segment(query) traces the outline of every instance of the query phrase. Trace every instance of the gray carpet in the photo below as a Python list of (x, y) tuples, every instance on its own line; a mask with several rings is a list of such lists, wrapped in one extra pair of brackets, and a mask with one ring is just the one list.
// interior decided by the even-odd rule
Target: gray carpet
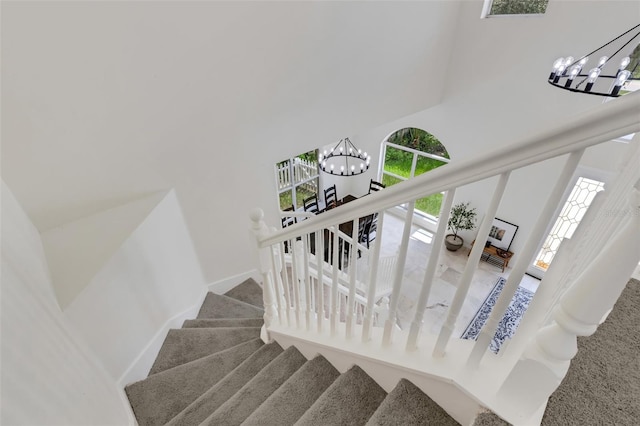
[(240, 424), (273, 393), (296, 371), (306, 362), (306, 358), (292, 345), (269, 364), (201, 424), (211, 426), (228, 426)]
[(238, 319), (228, 318), (224, 318), (220, 319), (201, 319), (185, 320), (181, 328), (205, 328), (228, 327), (262, 327), (264, 322), (262, 318), (242, 318)]
[(213, 318), (262, 318), (264, 314), (264, 310), (248, 303), (243, 302), (227, 296), (219, 295), (209, 292), (206, 296), (202, 306), (197, 317), (198, 319)]
[(281, 426), (292, 425), (303, 415), (332, 383), (339, 376), (339, 372), (322, 356), (318, 356), (307, 362), (297, 371), (259, 407), (243, 422), (243, 426), (277, 425)]
[[(262, 302), (262, 288), (249, 279), (225, 295), (208, 293), (196, 319), (185, 321), (181, 330), (170, 330), (147, 378), (124, 388), (140, 426), (155, 425), (179, 426), (202, 425), (252, 426), (317, 425), (364, 425), (376, 413), (371, 424), (391, 424), (391, 412), (397, 412), (396, 419), (402, 420), (402, 424), (412, 424), (414, 419), (422, 419), (424, 415), (409, 412), (425, 405), (432, 409), (434, 422), (445, 418), (423, 393), (405, 380), (387, 397), (386, 392), (356, 365), (342, 375), (321, 355), (308, 360), (293, 346), (284, 351), (276, 342), (265, 346), (259, 336), (263, 310), (250, 304)], [(403, 398), (416, 399), (403, 402)]]
[(153, 375), (144, 380), (128, 385), (125, 390), (140, 426), (163, 424), (179, 413), (206, 391), (263, 346), (261, 339), (254, 339), (231, 348)]
[(305, 413), (296, 424), (303, 426), (332, 425), (343, 425), (348, 426), (365, 425), (386, 396), (386, 392), (369, 376), (358, 366), (354, 366), (335, 380), (332, 384)]
[(249, 278), (239, 285), (224, 294), (227, 296), (238, 300), (255, 306), (261, 309), (264, 305), (262, 291), (258, 283), (254, 279)]
[(438, 405), (408, 380), (402, 379), (380, 405), (368, 422), (367, 426), (423, 425), (452, 426), (457, 426), (459, 423), (452, 418)]
[(510, 424), (499, 417), (494, 413), (488, 411), (479, 414), (474, 421), (473, 426), (509, 426)]
[[(592, 336), (578, 338), (578, 353), (572, 361), (566, 376), (558, 388), (549, 399), (541, 424), (545, 426), (572, 426), (611, 425), (630, 426), (640, 424), (640, 338), (638, 331), (640, 320), (640, 281), (631, 279), (606, 320)], [(476, 418), (474, 426), (502, 426), (508, 424), (492, 413), (484, 413)]]
[(640, 424), (640, 337), (638, 333), (640, 321), (640, 281), (632, 279), (627, 285), (621, 296), (607, 319), (592, 336), (578, 338), (578, 353), (572, 362), (567, 375), (549, 401), (542, 424), (548, 426), (563, 425), (635, 425)]
[(209, 415), (215, 411), (238, 391), (266, 366), (284, 351), (277, 343), (272, 343), (262, 347), (221, 380), (213, 386), (211, 386), (187, 407), (175, 417), (166, 425), (175, 426), (188, 426), (202, 423)]
[(159, 372), (197, 359), (259, 337), (260, 328), (194, 328), (174, 329), (170, 330), (151, 369), (150, 374), (155, 374)]
[[(313, 426), (354, 425), (456, 425), (455, 421), (415, 386), (402, 379), (389, 395), (357, 365), (341, 375), (327, 360), (320, 356), (308, 360), (293, 346), (284, 351), (276, 343), (265, 345), (258, 338), (263, 310), (230, 297), (209, 293), (196, 320), (185, 321), (182, 329), (169, 332), (147, 379), (128, 385), (125, 390), (139, 424), (181, 426), (201, 424), (210, 425), (280, 426), (287, 425)], [(640, 319), (640, 283), (632, 279), (607, 320), (594, 335), (578, 340), (579, 351), (564, 381), (550, 399), (542, 425), (636, 425), (640, 416), (640, 345), (637, 329)], [(249, 300), (261, 300), (261, 288), (253, 283), (245, 283), (239, 291), (228, 293)], [(476, 417), (475, 426), (501, 426), (507, 423), (488, 411)]]

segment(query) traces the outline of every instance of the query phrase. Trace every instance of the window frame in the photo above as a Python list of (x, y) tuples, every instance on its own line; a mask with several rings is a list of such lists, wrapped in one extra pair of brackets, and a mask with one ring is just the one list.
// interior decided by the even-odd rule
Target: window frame
[[(275, 176), (277, 192), (276, 196), (278, 208), (281, 212), (283, 208), (280, 201), (281, 194), (291, 191), (292, 207), (296, 210), (304, 207), (301, 205), (296, 207), (297, 193), (297, 188), (315, 180), (316, 194), (319, 198), (320, 178), (320, 170), (317, 161), (315, 161), (315, 174), (307, 178), (296, 180), (294, 169), (294, 162), (297, 160), (303, 160), (299, 157), (309, 152), (314, 152), (317, 159), (318, 150), (317, 149), (277, 162), (275, 165)], [(285, 168), (288, 169), (290, 185), (285, 186), (281, 186), (280, 171)], [(280, 169), (279, 164), (286, 162), (288, 164)]]
[(481, 14), (481, 19), (491, 18), (514, 17), (538, 17), (545, 16), (548, 6), (548, 1), (544, 13), (536, 13), (498, 14), (492, 14), (491, 10), (493, 6), (494, 0), (484, 0), (483, 8)]
[[(429, 158), (446, 163), (452, 161), (448, 158), (433, 154), (390, 142), (387, 137), (382, 143), (378, 175), (378, 181), (383, 182), (385, 174), (401, 181), (405, 181), (415, 177), (415, 173), (418, 160), (418, 156)], [(413, 154), (412, 163), (410, 173), (408, 178), (385, 170), (387, 147), (401, 150)], [(426, 229), (434, 231), (439, 218), (430, 214), (420, 210), (414, 209), (413, 222)], [(406, 203), (393, 208), (391, 211), (399, 215), (406, 215), (407, 210)]]

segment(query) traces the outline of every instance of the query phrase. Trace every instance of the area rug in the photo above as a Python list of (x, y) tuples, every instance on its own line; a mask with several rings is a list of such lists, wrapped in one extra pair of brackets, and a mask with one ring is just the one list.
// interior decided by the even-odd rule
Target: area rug
[[(512, 299), (508, 308), (500, 322), (497, 330), (491, 342), (490, 347), (492, 352), (497, 353), (504, 342), (514, 334), (528, 306), (534, 295), (530, 290), (518, 287)], [(490, 315), (494, 305), (498, 298), (506, 282), (505, 278), (500, 277), (487, 297), (461, 336), (462, 339), (476, 339), (485, 323)]]

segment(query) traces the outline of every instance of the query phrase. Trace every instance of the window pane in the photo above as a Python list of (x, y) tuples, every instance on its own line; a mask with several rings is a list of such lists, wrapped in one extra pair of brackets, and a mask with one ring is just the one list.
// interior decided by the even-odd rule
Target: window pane
[(393, 186), (394, 185), (403, 181), (403, 180), (397, 178), (383, 173), (382, 179), (382, 183), (387, 187)]
[(387, 146), (385, 157), (384, 170), (403, 177), (409, 178), (411, 175), (411, 168), (414, 154), (395, 148)]
[(291, 207), (292, 205), (292, 191), (291, 190), (287, 191), (286, 191), (279, 194), (279, 200), (280, 210), (284, 210)]
[(304, 199), (316, 194), (317, 194), (318, 184), (318, 180), (317, 178), (297, 186), (296, 187), (296, 208), (304, 208)]
[(547, 270), (556, 253), (563, 239), (572, 237), (582, 218), (588, 209), (596, 194), (604, 189), (604, 183), (602, 182), (580, 177), (576, 183), (560, 214), (545, 241), (534, 263), (537, 267)]
[(423, 130), (415, 128), (405, 128), (395, 132), (389, 136), (388, 141), (395, 144), (408, 147), (420, 151), (429, 153), (440, 156), (445, 158), (449, 158), (449, 154), (445, 148), (435, 136)]
[(420, 211), (427, 214), (435, 217), (439, 216), (440, 209), (443, 197), (443, 193), (438, 193), (416, 200), (415, 208)]
[(493, 0), (490, 15), (501, 15), (524, 14), (544, 14), (547, 6), (548, 0)]
[(415, 173), (414, 175), (417, 176), (436, 168), (446, 164), (445, 162), (425, 157), (419, 155), (417, 161)]

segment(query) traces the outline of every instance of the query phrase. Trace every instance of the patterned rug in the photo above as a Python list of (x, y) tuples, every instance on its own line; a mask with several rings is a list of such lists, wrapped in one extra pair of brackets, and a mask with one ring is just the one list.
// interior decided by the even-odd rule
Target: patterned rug
[[(519, 324), (535, 293), (530, 291), (519, 286), (505, 314), (500, 322), (497, 330), (490, 344), (490, 349), (497, 354), (502, 344), (513, 335)], [(497, 282), (461, 336), (462, 339), (476, 339), (486, 321), (491, 313), (492, 309), (500, 294), (507, 279), (500, 277)]]

